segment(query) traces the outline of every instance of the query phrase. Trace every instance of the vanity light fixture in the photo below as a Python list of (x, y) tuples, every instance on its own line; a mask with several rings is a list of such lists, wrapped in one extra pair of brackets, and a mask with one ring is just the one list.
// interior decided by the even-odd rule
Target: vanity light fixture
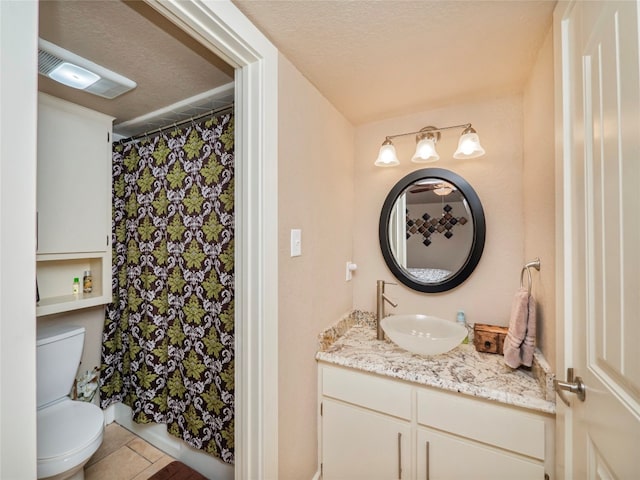
[(481, 145), (476, 131), (470, 125), (465, 128), (459, 140), (458, 147), (453, 156), (457, 159), (466, 159), (475, 158), (484, 155), (485, 151)]
[(379, 151), (378, 157), (375, 163), (376, 166), (396, 166), (400, 163), (397, 157), (395, 147), (388, 137), (383, 143)]
[(466, 124), (444, 127), (439, 127), (427, 126), (416, 132), (410, 132), (387, 136), (380, 149), (378, 157), (374, 164), (381, 167), (398, 166), (400, 163), (397, 157), (395, 147), (391, 140), (398, 137), (412, 135), (416, 135), (416, 150), (411, 160), (413, 163), (428, 163), (437, 161), (440, 157), (436, 150), (435, 145), (441, 138), (441, 131), (456, 128), (462, 128), (463, 131), (459, 140), (458, 147), (453, 156), (456, 159), (466, 159), (475, 158), (484, 155), (485, 151), (481, 145), (477, 133), (470, 123)]
[(435, 145), (440, 138), (441, 134), (435, 127), (423, 127), (416, 136), (416, 150), (411, 161), (415, 163), (427, 163), (437, 161), (440, 157), (436, 150)]

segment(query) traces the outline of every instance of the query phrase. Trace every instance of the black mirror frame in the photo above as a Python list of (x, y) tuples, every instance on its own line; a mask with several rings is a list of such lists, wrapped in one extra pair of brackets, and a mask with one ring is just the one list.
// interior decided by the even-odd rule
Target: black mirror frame
[[(396, 278), (405, 285), (415, 290), (426, 293), (437, 293), (450, 290), (458, 286), (468, 278), (479, 263), (484, 247), (486, 232), (486, 228), (484, 212), (478, 195), (468, 182), (458, 175), (445, 169), (437, 168), (425, 168), (411, 173), (401, 179), (392, 189), (386, 198), (381, 212), (379, 226), (379, 240), (384, 259), (388, 267)], [(471, 212), (474, 236), (470, 252), (463, 266), (450, 277), (441, 282), (427, 284), (418, 282), (408, 275), (405, 271), (397, 262), (393, 254), (389, 240), (389, 224), (394, 206), (397, 200), (404, 191), (415, 182), (428, 178), (434, 178), (443, 180), (454, 185), (465, 197)]]

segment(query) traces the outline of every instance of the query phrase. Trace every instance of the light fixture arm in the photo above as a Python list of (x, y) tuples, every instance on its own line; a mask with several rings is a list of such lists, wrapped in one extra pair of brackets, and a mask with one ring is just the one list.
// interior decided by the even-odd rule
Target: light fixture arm
[(426, 133), (437, 133), (441, 131), (446, 130), (458, 128), (462, 128), (466, 129), (471, 128), (472, 123), (468, 123), (464, 124), (451, 126), (435, 128), (436, 127), (426, 127), (418, 131), (409, 132), (391, 135), (385, 137), (385, 141), (404, 136), (415, 135), (424, 135), (426, 131)]

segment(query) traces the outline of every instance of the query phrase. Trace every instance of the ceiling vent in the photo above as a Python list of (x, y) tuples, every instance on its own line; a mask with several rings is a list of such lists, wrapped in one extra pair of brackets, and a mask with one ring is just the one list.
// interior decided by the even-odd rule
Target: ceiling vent
[(73, 88), (79, 89), (108, 99), (113, 99), (138, 86), (135, 82), (58, 46), (40, 38), (39, 43), (38, 62), (39, 74), (46, 76)]

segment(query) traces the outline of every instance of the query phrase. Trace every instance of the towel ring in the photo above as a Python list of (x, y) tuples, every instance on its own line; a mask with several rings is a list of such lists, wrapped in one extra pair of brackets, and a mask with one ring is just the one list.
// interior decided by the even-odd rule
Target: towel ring
[(538, 272), (540, 269), (540, 259), (536, 257), (536, 259), (528, 263), (522, 268), (520, 278), (520, 288), (523, 289), (524, 274), (526, 270), (528, 278), (528, 286), (527, 288), (529, 296), (531, 294), (532, 284), (532, 277), (531, 273), (530, 268), (535, 268)]

